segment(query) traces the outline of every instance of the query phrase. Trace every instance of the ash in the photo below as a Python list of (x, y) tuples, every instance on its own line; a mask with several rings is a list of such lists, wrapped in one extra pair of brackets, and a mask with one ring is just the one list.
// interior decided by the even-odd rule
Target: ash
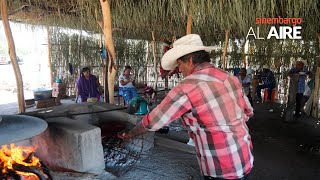
[(117, 176), (120, 176), (129, 171), (133, 166), (139, 160), (140, 156), (141, 153), (137, 152), (137, 151), (132, 150), (137, 148), (132, 148), (133, 141), (124, 141), (121, 139), (113, 137), (103, 137), (102, 140), (103, 144), (104, 156), (106, 171), (107, 171)]

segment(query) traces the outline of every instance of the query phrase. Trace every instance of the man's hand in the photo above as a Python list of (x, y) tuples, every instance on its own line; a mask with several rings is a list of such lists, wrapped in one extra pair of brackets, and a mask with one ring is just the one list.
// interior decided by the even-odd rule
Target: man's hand
[(131, 139), (132, 138), (129, 133), (130, 132), (118, 132), (117, 134), (118, 138), (126, 140), (127, 139)]
[(117, 133), (117, 136), (122, 139), (131, 139), (137, 136), (144, 134), (148, 132), (148, 130), (146, 130), (143, 126), (141, 120), (134, 128), (127, 132), (122, 132), (124, 131)]

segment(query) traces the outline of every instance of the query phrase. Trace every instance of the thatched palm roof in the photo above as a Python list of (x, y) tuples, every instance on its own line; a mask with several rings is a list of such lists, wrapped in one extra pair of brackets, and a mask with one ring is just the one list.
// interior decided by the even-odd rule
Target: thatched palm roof
[[(154, 31), (157, 39), (161, 37), (170, 37), (173, 35), (181, 36), (185, 34), (187, 18), (189, 8), (193, 19), (192, 32), (200, 34), (205, 41), (210, 42), (224, 39), (224, 29), (231, 29), (231, 38), (245, 38), (250, 27), (256, 27), (255, 20), (256, 17), (298, 17), (303, 18), (303, 22), (302, 26), (304, 39), (315, 39), (317, 32), (320, 32), (320, 0), (314, 0), (230, 0), (110, 0), (113, 19), (113, 28), (121, 33), (121, 36), (140, 39), (151, 39), (151, 32)], [(9, 0), (8, 5), (11, 21), (25, 22), (29, 24), (57, 26), (81, 29), (88, 31), (101, 32), (98, 22), (102, 21), (102, 16), (100, 4), (99, 0)]]

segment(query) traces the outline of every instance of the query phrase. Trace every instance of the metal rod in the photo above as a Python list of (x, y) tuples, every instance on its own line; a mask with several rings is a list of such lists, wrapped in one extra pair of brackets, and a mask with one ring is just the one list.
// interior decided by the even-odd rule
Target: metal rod
[(124, 110), (128, 108), (126, 107), (122, 107), (120, 108), (110, 109), (106, 110), (96, 111), (90, 112), (74, 113), (68, 113), (68, 112), (65, 114), (56, 115), (52, 116), (46, 116), (45, 118), (61, 117), (68, 116), (80, 115), (91, 114), (106, 112), (114, 111), (119, 110)]

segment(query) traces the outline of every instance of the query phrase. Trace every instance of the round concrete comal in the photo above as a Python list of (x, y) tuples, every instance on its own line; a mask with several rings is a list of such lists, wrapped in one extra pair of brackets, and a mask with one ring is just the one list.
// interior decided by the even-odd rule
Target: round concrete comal
[(3, 121), (0, 121), (0, 146), (2, 145), (19, 142), (26, 139), (33, 137), (45, 131), (48, 125), (47, 122), (39, 118), (30, 116), (22, 115), (1, 115), (0, 118)]

